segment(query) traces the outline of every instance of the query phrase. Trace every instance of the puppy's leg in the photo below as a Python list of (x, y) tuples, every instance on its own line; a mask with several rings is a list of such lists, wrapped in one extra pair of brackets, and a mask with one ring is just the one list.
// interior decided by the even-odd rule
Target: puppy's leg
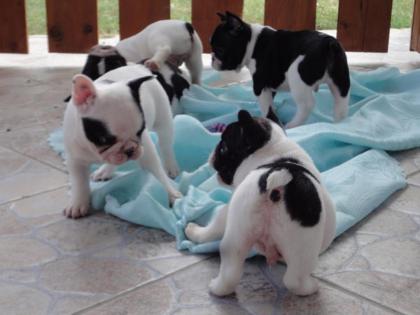
[(283, 279), (284, 284), (288, 290), (297, 295), (305, 296), (315, 293), (318, 289), (318, 282), (311, 274), (315, 269), (317, 264), (321, 246), (323, 232), (320, 226), (308, 227), (299, 227), (295, 226), (288, 230), (286, 234), (283, 235), (283, 240), (276, 238), (281, 244), (277, 244), (281, 250), (282, 255), (287, 265), (287, 269)]
[(273, 93), (271, 90), (271, 89), (266, 88), (262, 90), (260, 95), (258, 97), (258, 101), (260, 106), (261, 114), (262, 112), (262, 117), (267, 117), (270, 111), (271, 105), (272, 107), (273, 97)]
[(85, 163), (78, 161), (73, 160), (70, 158), (66, 162), (68, 170), (70, 179), (71, 191), (71, 204), (64, 209), (63, 213), (69, 218), (75, 219), (86, 215), (88, 211), (90, 203), (89, 173), (88, 167)]
[(255, 241), (258, 236), (256, 232), (260, 223), (260, 219), (254, 210), (258, 207), (259, 195), (259, 191), (255, 180), (252, 182), (246, 180), (253, 175), (248, 175), (244, 182), (238, 187), (231, 199), (227, 215), (226, 229), (220, 245), (220, 250), (221, 264), (218, 276), (210, 282), (209, 288), (212, 293), (219, 296), (226, 295), (232, 293), (239, 282), (243, 272), (243, 265), (246, 257)]
[(214, 241), (219, 239), (223, 237), (224, 231), (225, 230), (227, 213), (228, 205), (225, 205), (220, 209), (216, 215), (208, 225), (204, 227), (198, 225), (192, 222), (187, 225), (185, 229), (185, 233), (188, 238), (192, 241), (196, 243), (202, 243)]
[(173, 141), (174, 143), (173, 136), (173, 122), (172, 117), (168, 117), (165, 121), (167, 123), (161, 123), (158, 128), (155, 128), (159, 138), (159, 145), (163, 158), (165, 166), (167, 173), (171, 178), (175, 178), (179, 174), (179, 170), (177, 162), (174, 154)]
[[(296, 114), (291, 121), (286, 124), (286, 128), (292, 128), (303, 124), (308, 117), (312, 110), (315, 104), (315, 101), (313, 93), (312, 87), (307, 85), (299, 77), (289, 81), (290, 91), (293, 98), (296, 104), (297, 108)], [(295, 75), (299, 76), (298, 74)]]
[(202, 57), (203, 50), (201, 41), (198, 36), (194, 36), (194, 40), (192, 44), (192, 50), (190, 55), (186, 61), (185, 61), (187, 69), (189, 70), (191, 78), (191, 82), (194, 84), (201, 84), (201, 78), (202, 70), (203, 66)]
[(343, 97), (340, 92), (339, 88), (336, 85), (332, 80), (328, 80), (327, 83), (330, 90), (334, 98), (334, 118), (336, 122), (341, 120), (345, 118), (347, 116), (348, 112), (349, 97), (350, 93), (349, 92)]
[(158, 155), (154, 145), (147, 131), (145, 130), (142, 135), (142, 143), (144, 150), (143, 155), (139, 158), (139, 162), (143, 168), (147, 170), (153, 174), (157, 178), (167, 191), (169, 195), (170, 203), (173, 204), (174, 200), (181, 197), (181, 193), (174, 188), (172, 186), (169, 179), (166, 174), (161, 164), (160, 159)]
[(158, 71), (162, 64), (166, 62), (171, 53), (171, 47), (167, 44), (159, 44), (156, 51), (152, 58), (149, 59), (145, 62), (145, 66), (154, 71)]
[(112, 175), (115, 168), (115, 166), (111, 164), (103, 164), (103, 165), (93, 172), (90, 176), (91, 180), (96, 181), (106, 181), (112, 178)]

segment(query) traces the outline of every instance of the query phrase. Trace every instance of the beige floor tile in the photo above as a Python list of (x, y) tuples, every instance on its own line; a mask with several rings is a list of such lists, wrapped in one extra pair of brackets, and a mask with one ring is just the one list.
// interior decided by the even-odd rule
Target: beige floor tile
[(50, 301), (50, 297), (46, 294), (40, 291), (31, 288), (18, 285), (6, 284), (0, 283), (0, 308), (2, 314), (25, 315), (29, 314), (34, 315), (39, 315), (46, 314), (49, 306)]
[(406, 175), (410, 175), (420, 170), (420, 148), (405, 151), (391, 152), (391, 155), (399, 161), (406, 174)]
[(151, 275), (149, 271), (143, 267), (135, 263), (113, 258), (74, 257), (67, 257), (52, 262), (43, 267), (40, 277), (40, 284), (48, 290), (71, 293), (90, 294), (115, 294), (138, 285), (150, 279)]
[(0, 209), (0, 236), (8, 235), (21, 234), (29, 233), (32, 229), (18, 219), (15, 214), (12, 213), (1, 208)]
[(79, 296), (70, 295), (66, 297), (59, 299), (55, 304), (50, 314), (57, 315), (65, 315), (72, 314), (91, 305), (95, 304), (110, 297), (106, 295)]
[(23, 197), (33, 195), (48, 190), (52, 190), (66, 184), (67, 182), (67, 176), (63, 173), (52, 168), (30, 159), (24, 158), (18, 154), (8, 150), (0, 148), (0, 164), (2, 164), (4, 168), (9, 167), (9, 171), (8, 172), (1, 170), (0, 173), (0, 203), (4, 203), (13, 200), (19, 199)]

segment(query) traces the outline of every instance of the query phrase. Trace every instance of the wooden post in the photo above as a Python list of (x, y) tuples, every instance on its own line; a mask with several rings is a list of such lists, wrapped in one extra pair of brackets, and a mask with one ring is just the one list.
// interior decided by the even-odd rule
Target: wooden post
[(28, 40), (26, 19), (25, 12), (25, 0), (0, 0), (0, 52), (23, 53), (28, 53)]
[(192, 0), (192, 23), (194, 27), (197, 31), (203, 43), (204, 52), (209, 52), (211, 51), (209, 43), (210, 38), (215, 28), (219, 23), (220, 19), (216, 13), (219, 12), (224, 13), (225, 11), (229, 11), (242, 17), (243, 0), (213, 0), (209, 1), (197, 0)]
[(120, 35), (121, 39), (128, 37), (139, 32), (148, 25), (155, 21), (170, 18), (170, 0), (119, 0), (119, 13)]
[(47, 8), (47, 23), (49, 52), (65, 52), (69, 53), (86, 52), (94, 45), (98, 42), (97, 4), (96, 0), (74, 0), (68, 1), (46, 0)]
[(339, 0), (339, 9), (337, 29), (337, 37), (347, 51), (388, 52), (388, 47), (391, 19), (392, 5), (392, 0)]
[(410, 50), (420, 52), (420, 0), (415, 0), (413, 12), (413, 19), (412, 24), (411, 35)]
[(272, 27), (278, 29), (296, 30), (315, 29), (316, 21), (316, 0), (265, 0), (265, 11), (264, 24)]

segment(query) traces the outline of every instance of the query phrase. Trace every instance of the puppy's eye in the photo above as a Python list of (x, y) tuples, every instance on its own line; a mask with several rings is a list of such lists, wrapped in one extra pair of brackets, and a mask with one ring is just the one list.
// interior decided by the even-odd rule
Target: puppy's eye
[(215, 47), (214, 50), (214, 54), (215, 52), (216, 56), (220, 56), (220, 57), (224, 55), (225, 51), (224, 48), (219, 47)]
[(222, 142), (219, 150), (220, 154), (222, 154), (222, 155), (227, 153), (228, 149), (228, 148), (225, 142)]

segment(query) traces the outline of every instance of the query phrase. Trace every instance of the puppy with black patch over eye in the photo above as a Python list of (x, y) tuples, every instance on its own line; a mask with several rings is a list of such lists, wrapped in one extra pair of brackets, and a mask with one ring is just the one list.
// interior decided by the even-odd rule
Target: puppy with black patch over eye
[(281, 259), (287, 263), (287, 269), (283, 279), (285, 286), (292, 292), (298, 295), (310, 295), (318, 290), (318, 282), (310, 275), (316, 267), (319, 254), (329, 246), (335, 236), (335, 208), (329, 194), (322, 183), (320, 174), (311, 159), (301, 147), (286, 136), (283, 130), (276, 123), (264, 118), (254, 118), (246, 111), (241, 110), (238, 115), (238, 121), (228, 125), (210, 158), (209, 162), (217, 172), (218, 179), (224, 185), (232, 187), (233, 193), (229, 204), (220, 209), (212, 221), (205, 228), (190, 222), (185, 229), (185, 234), (191, 240), (197, 243), (210, 242), (222, 238), (220, 246), (221, 264), (219, 274), (210, 284), (210, 291), (214, 294), (220, 296), (232, 293), (239, 282), (242, 274), (244, 261), (252, 247), (265, 256), (269, 265)]
[(244, 66), (248, 68), (252, 74), (254, 94), (257, 96), (263, 117), (267, 117), (275, 121), (279, 121), (272, 109), (272, 102), (277, 90), (289, 90), (297, 106), (297, 111), (292, 120), (287, 123), (286, 128), (292, 128), (304, 123), (315, 104), (314, 93), (322, 82), (327, 84), (334, 98), (334, 116), (336, 121), (346, 118), (348, 111), (350, 81), (348, 65), (345, 53), (339, 42), (331, 36), (315, 31), (297, 31), (275, 30), (270, 27), (257, 24), (248, 24), (232, 13), (226, 11), (225, 15), (218, 13), (221, 22), (216, 28), (211, 38), (212, 56), (212, 67), (217, 70), (241, 70)]
[(141, 65), (133, 65), (116, 69), (105, 74), (94, 82), (88, 77), (81, 74), (74, 76), (73, 80), (72, 95), (65, 112), (63, 125), (66, 162), (70, 177), (71, 191), (71, 203), (64, 211), (65, 215), (72, 218), (76, 218), (86, 215), (90, 204), (89, 175), (89, 167), (90, 163), (106, 162), (91, 176), (95, 180), (104, 180), (110, 178), (115, 165), (119, 165), (129, 160), (137, 160), (143, 168), (151, 172), (162, 184), (167, 191), (171, 202), (182, 195), (172, 185), (163, 168), (153, 143), (147, 131), (152, 130), (156, 131), (159, 137), (159, 144), (167, 173), (174, 178), (178, 173), (178, 168), (173, 151), (173, 121), (169, 101), (162, 87), (148, 69)]

